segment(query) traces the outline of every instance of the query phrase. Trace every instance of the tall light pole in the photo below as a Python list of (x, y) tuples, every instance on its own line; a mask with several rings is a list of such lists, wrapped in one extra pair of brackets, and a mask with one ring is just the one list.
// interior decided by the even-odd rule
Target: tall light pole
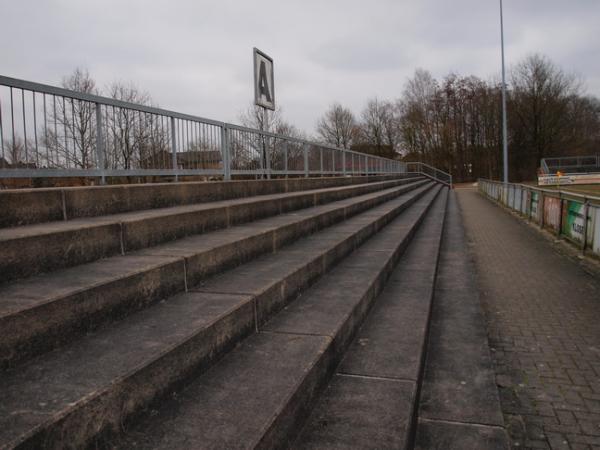
[(503, 179), (504, 183), (508, 183), (508, 157), (507, 134), (507, 122), (506, 99), (506, 85), (505, 68), (504, 45), (503, 16), (503, 5), (502, 0), (500, 0), (500, 13), (501, 35), (501, 44), (502, 66), (502, 123), (503, 145)]

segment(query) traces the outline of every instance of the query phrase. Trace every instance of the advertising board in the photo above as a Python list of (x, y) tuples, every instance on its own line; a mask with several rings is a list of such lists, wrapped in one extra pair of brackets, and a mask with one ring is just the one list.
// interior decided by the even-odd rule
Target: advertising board
[(547, 196), (544, 201), (543, 213), (544, 215), (544, 224), (549, 227), (557, 231), (559, 230), (561, 214), (561, 200), (557, 198), (549, 197)]
[(569, 200), (567, 200), (563, 209), (562, 230), (562, 234), (568, 238), (579, 243), (583, 242), (585, 228), (584, 223), (586, 219), (585, 216), (584, 204), (580, 202)]

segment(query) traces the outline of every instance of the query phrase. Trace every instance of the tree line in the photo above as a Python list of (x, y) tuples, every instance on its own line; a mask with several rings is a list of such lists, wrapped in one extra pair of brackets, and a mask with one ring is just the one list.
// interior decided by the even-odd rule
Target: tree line
[[(318, 139), (332, 145), (393, 158), (425, 162), (452, 173), (455, 181), (473, 181), (480, 177), (498, 179), (502, 177), (502, 135), (501, 82), (486, 81), (474, 76), (463, 76), (451, 73), (438, 81), (426, 70), (418, 69), (406, 83), (401, 96), (395, 100), (370, 99), (357, 118), (350, 109), (338, 103), (333, 104), (318, 121), (315, 130)], [(535, 180), (540, 161), (543, 157), (586, 155), (600, 152), (600, 99), (584, 94), (583, 83), (579, 78), (564, 71), (545, 56), (534, 54), (517, 63), (509, 72), (507, 91), (509, 174), (511, 181)]]

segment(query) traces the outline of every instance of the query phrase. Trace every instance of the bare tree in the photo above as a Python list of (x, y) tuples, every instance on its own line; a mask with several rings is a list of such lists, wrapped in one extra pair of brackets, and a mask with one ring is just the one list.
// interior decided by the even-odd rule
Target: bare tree
[(4, 155), (7, 160), (2, 162), (2, 164), (9, 163), (14, 167), (24, 162), (25, 150), (25, 146), (23, 138), (19, 136), (15, 136), (14, 140), (4, 140)]
[(375, 98), (368, 101), (366, 106), (361, 113), (360, 132), (358, 142), (352, 147), (360, 151), (390, 158), (394, 157), (396, 153), (396, 149), (399, 143), (399, 125), (396, 112), (396, 109), (392, 103)]
[[(110, 142), (108, 147), (110, 150), (107, 155), (109, 167), (129, 169), (142, 164), (151, 155), (152, 147), (150, 143), (154, 132), (158, 131), (158, 124), (149, 125), (148, 116), (141, 112), (126, 108), (111, 108), (107, 120), (110, 132)], [(132, 83), (114, 82), (109, 86), (108, 91), (109, 96), (114, 99), (141, 105), (151, 105), (151, 98), (149, 94), (142, 91)], [(160, 143), (165, 139), (159, 138)]]
[[(232, 154), (232, 162), (234, 167), (240, 169), (250, 168), (255, 169), (265, 165), (268, 157), (271, 168), (278, 170), (283, 170), (285, 166), (284, 156), (287, 155), (287, 167), (291, 170), (300, 167), (303, 157), (302, 146), (292, 140), (264, 135), (254, 132), (234, 132), (232, 142), (230, 142)], [(297, 128), (283, 119), (281, 108), (277, 107), (275, 111), (269, 111), (266, 118), (262, 107), (252, 105), (240, 115), (240, 121), (245, 127), (260, 131), (264, 131), (295, 139), (306, 139), (306, 135)]]
[(317, 133), (321, 140), (336, 147), (349, 149), (357, 137), (358, 131), (356, 120), (351, 110), (338, 103), (334, 103), (324, 115), (317, 123)]
[(518, 160), (512, 159), (513, 166), (519, 179), (526, 177), (536, 168), (543, 157), (563, 154), (570, 144), (568, 140), (568, 129), (570, 125), (569, 106), (572, 100), (580, 95), (581, 85), (575, 76), (566, 73), (546, 57), (538, 54), (534, 54), (527, 57), (512, 69), (511, 78), (512, 86), (509, 105), (509, 119), (511, 123), (511, 148), (513, 156), (518, 155)]
[[(88, 102), (64, 97), (59, 99), (54, 98), (50, 114), (50, 123), (44, 134), (49, 152), (54, 154), (55, 162), (58, 166), (80, 168), (85, 169), (93, 167), (95, 163), (95, 157), (94, 152), (96, 139), (95, 120), (95, 104)], [(90, 75), (87, 69), (76, 68), (71, 75), (64, 77), (61, 84), (63, 88), (82, 93), (91, 94), (98, 94), (95, 81)]]

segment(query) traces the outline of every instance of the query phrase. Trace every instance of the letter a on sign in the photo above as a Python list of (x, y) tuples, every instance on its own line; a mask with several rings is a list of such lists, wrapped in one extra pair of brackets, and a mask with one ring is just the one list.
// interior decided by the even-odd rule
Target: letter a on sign
[(275, 109), (274, 80), (273, 59), (254, 47), (253, 53), (254, 59), (254, 78), (255, 104), (271, 110)]

